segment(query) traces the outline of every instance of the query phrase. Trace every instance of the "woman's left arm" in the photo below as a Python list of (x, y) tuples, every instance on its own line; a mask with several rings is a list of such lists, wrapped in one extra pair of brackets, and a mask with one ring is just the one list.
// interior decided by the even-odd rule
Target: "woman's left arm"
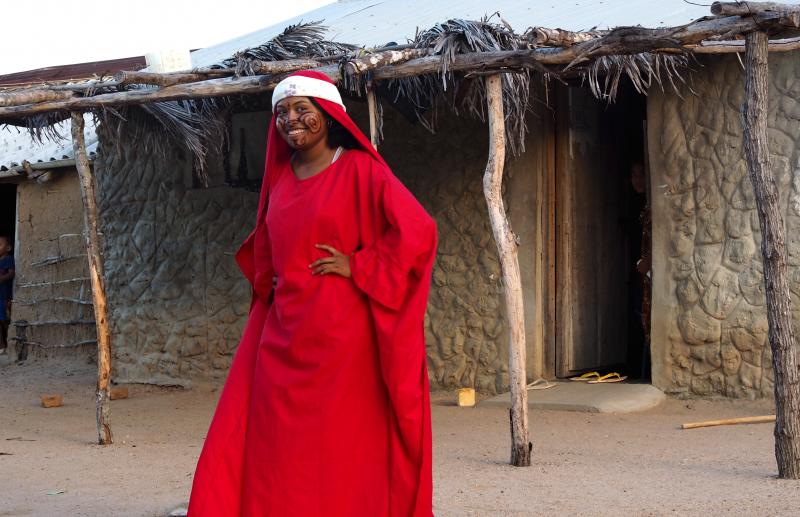
[[(360, 218), (369, 217), (374, 234), (374, 240), (349, 258), (351, 275), (357, 286), (371, 298), (392, 310), (400, 310), (406, 295), (409, 276), (424, 274), (424, 265), (436, 248), (436, 226), (432, 218), (398, 179), (386, 168), (373, 161), (370, 181), (360, 193)], [(369, 230), (362, 229), (362, 239)]]

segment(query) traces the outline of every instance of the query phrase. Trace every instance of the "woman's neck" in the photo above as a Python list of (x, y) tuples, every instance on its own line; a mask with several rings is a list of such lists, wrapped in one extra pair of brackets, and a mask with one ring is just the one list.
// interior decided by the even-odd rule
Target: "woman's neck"
[(309, 149), (304, 150), (300, 150), (292, 162), (291, 167), (298, 179), (306, 179), (317, 175), (330, 166), (336, 151), (337, 150), (327, 146), (327, 142), (319, 142), (321, 143)]

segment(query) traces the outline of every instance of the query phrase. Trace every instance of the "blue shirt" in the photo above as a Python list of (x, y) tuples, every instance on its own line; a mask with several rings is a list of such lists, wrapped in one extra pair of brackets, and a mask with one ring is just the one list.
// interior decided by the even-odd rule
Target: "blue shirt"
[[(13, 280), (7, 280), (0, 282), (0, 300), (6, 301), (13, 299)], [(15, 264), (13, 256), (11, 254), (0, 260), (0, 275), (5, 275), (11, 270), (15, 270)]]

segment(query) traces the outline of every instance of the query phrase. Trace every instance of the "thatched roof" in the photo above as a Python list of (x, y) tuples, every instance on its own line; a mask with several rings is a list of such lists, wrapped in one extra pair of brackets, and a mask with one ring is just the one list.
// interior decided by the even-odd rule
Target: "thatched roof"
[[(733, 43), (725, 43), (740, 34), (766, 27), (796, 29), (800, 23), (800, 11), (784, 12), (765, 11), (703, 18), (682, 26), (657, 28), (621, 27), (606, 31), (594, 30), (578, 34), (542, 28), (528, 28), (518, 33), (498, 14), (478, 20), (450, 19), (419, 31), (404, 44), (375, 49), (334, 42), (322, 22), (294, 24), (273, 39), (239, 51), (205, 69), (182, 74), (119, 74), (115, 79), (72, 88), (61, 86), (44, 87), (55, 100), (20, 106), (0, 108), (0, 122), (23, 124), (37, 135), (65, 117), (68, 110), (89, 109), (102, 123), (103, 135), (115, 141), (122, 131), (135, 134), (135, 141), (149, 152), (163, 152), (170, 141), (184, 145), (193, 151), (201, 168), (207, 153), (221, 150), (227, 137), (227, 117), (233, 106), (250, 94), (271, 90), (290, 70), (313, 68), (336, 80), (344, 91), (356, 96), (380, 82), (387, 83), (390, 103), (402, 98), (414, 108), (418, 120), (435, 132), (437, 114), (443, 109), (483, 119), (485, 102), (484, 83), (476, 77), (501, 73), (508, 147), (512, 156), (524, 152), (525, 113), (531, 101), (529, 83), (533, 76), (547, 81), (567, 75), (583, 77), (596, 96), (613, 102), (620, 78), (626, 74), (643, 94), (654, 83), (662, 85), (685, 79), (681, 71), (689, 65), (692, 53), (742, 50)], [(65, 90), (77, 91), (79, 98), (64, 98)], [(798, 48), (800, 41), (792, 40), (787, 47)]]
[(579, 0), (568, 4), (552, 0), (409, 0), (390, 2), (377, 0), (347, 0), (332, 3), (258, 30), (204, 48), (192, 54), (193, 66), (208, 67), (225, 59), (246, 48), (257, 46), (276, 37), (287, 27), (315, 20), (323, 20), (328, 29), (326, 37), (335, 41), (348, 43), (360, 47), (380, 47), (393, 41), (401, 45), (418, 32), (450, 19), (478, 20), (497, 11), (516, 32), (523, 33), (530, 27), (542, 27), (559, 28), (575, 32), (586, 31), (594, 27), (602, 31), (622, 26), (663, 27), (680, 26), (709, 14), (708, 6), (693, 4), (707, 4), (701, 1), (690, 3), (680, 0)]

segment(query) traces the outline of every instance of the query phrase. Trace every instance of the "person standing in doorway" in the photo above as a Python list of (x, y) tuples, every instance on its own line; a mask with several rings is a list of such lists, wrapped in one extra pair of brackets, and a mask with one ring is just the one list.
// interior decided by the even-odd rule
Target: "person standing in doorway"
[[(636, 284), (637, 294), (635, 305), (635, 310), (640, 317), (645, 339), (642, 362), (642, 378), (648, 378), (650, 331), (651, 285), (651, 228), (650, 205), (645, 202), (639, 216), (642, 234), (641, 239), (641, 257), (636, 266), (639, 277)], [(646, 177), (644, 164), (636, 163), (631, 167), (631, 181), (636, 194), (646, 194)]]
[(10, 321), (11, 302), (13, 298), (13, 279), (15, 275), (15, 267), (13, 255), (13, 246), (11, 238), (7, 236), (0, 236), (0, 346), (4, 351), (7, 347), (7, 338)]

